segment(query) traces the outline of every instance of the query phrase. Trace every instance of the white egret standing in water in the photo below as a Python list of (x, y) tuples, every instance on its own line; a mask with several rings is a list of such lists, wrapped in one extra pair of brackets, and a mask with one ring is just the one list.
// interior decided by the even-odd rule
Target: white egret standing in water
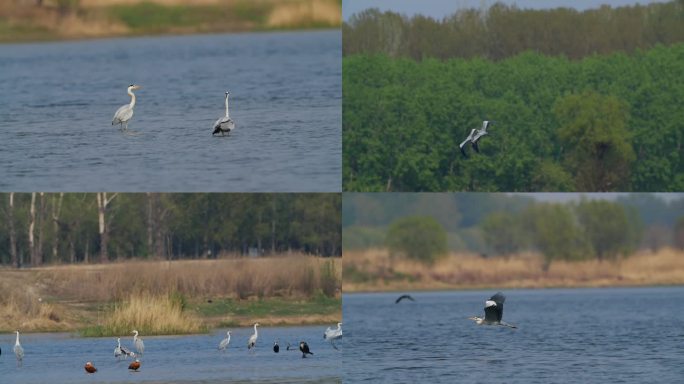
[(128, 121), (132, 118), (133, 114), (133, 109), (136, 103), (136, 95), (131, 91), (141, 88), (139, 85), (131, 84), (128, 88), (127, 92), (131, 98), (131, 102), (128, 104), (122, 106), (116, 111), (112, 121), (112, 125), (118, 124), (120, 125), (120, 129), (124, 131), (128, 130)]

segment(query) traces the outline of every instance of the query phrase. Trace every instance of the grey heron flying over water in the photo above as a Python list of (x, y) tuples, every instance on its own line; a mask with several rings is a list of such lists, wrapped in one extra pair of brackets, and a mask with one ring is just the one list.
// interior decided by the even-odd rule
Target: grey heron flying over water
[(504, 293), (498, 292), (485, 302), (485, 317), (483, 318), (475, 316), (468, 318), (474, 321), (479, 325), (498, 325), (513, 328), (518, 328), (515, 326), (502, 321), (503, 311), (503, 305), (505, 301)]
[(219, 133), (221, 133), (222, 137), (225, 133), (229, 133), (235, 129), (235, 125), (234, 121), (230, 118), (229, 111), (229, 100), (230, 92), (226, 90), (225, 95), (225, 104), (226, 112), (225, 116), (220, 118), (214, 123), (212, 135)]
[(482, 128), (478, 129), (472, 129), (470, 133), (466, 139), (459, 145), (460, 150), (464, 157), (467, 157), (464, 147), (470, 142), (475, 152), (479, 153), (478, 141), (484, 136), (489, 134), (486, 129), (492, 124), (496, 121), (489, 121), (485, 120), (483, 123)]
[(131, 84), (128, 88), (127, 92), (130, 97), (131, 95), (131, 103), (121, 106), (116, 112), (114, 116), (112, 121), (112, 125), (119, 124), (122, 131), (128, 130), (128, 121), (132, 118), (133, 114), (133, 109), (136, 103), (136, 95), (131, 91), (142, 88), (139, 85)]
[(19, 332), (17, 329), (16, 334), (16, 340), (15, 344), (14, 349), (13, 349), (18, 362), (22, 361), (24, 356), (24, 352), (23, 348), (20, 343), (19, 338)]
[(407, 294), (403, 294), (405, 295), (402, 295), (395, 300), (395, 304), (397, 304), (401, 301), (405, 299), (412, 301), (415, 301), (415, 299), (411, 296)]

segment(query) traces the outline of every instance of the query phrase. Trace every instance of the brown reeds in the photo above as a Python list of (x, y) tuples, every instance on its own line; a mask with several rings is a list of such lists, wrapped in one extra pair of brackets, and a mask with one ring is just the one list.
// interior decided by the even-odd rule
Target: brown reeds
[(485, 258), (472, 254), (452, 254), (431, 266), (404, 259), (390, 259), (388, 252), (380, 249), (353, 252), (345, 252), (343, 257), (344, 267), (344, 292), (438, 289), (511, 288), (586, 287), (649, 285), (673, 285), (684, 284), (684, 252), (671, 249), (663, 249), (656, 253), (644, 251), (627, 258), (610, 261), (589, 260), (579, 261), (554, 261), (546, 272), (543, 268), (544, 261), (541, 255), (530, 253), (520, 254), (504, 258)]

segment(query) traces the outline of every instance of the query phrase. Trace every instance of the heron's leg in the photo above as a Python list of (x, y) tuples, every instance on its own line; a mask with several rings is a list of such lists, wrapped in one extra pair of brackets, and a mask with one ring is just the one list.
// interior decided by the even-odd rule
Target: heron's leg
[(335, 344), (334, 340), (331, 341), (331, 345), (332, 345), (334, 349), (338, 350), (338, 349)]

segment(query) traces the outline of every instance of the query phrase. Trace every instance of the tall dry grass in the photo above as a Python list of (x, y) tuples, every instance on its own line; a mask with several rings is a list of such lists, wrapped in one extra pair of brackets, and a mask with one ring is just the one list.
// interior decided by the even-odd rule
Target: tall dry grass
[(133, 330), (137, 330), (142, 334), (152, 334), (156, 335), (196, 333), (207, 330), (198, 319), (184, 311), (182, 299), (176, 295), (158, 296), (144, 294), (140, 295), (134, 295), (114, 307), (113, 311), (107, 313), (107, 317), (102, 325), (86, 329), (83, 333), (89, 336), (106, 336), (129, 335)]
[(79, 301), (107, 302), (124, 300), (134, 295), (142, 294), (160, 296), (178, 293), (191, 298), (200, 297), (227, 297), (241, 299), (252, 297), (283, 297), (308, 298), (319, 292), (333, 297), (341, 287), (341, 269), (335, 259), (318, 258), (302, 255), (248, 259), (162, 261), (143, 261), (93, 265), (52, 267), (38, 270), (38, 278), (55, 296), (66, 297)]
[(644, 285), (677, 285), (684, 284), (684, 252), (671, 249), (663, 249), (656, 253), (642, 252), (630, 257), (612, 261), (589, 260), (572, 262), (566, 261), (557, 261), (552, 263), (548, 271), (543, 270), (543, 260), (541, 255), (530, 253), (521, 254), (505, 258), (483, 258), (473, 254), (453, 254), (431, 266), (408, 260), (391, 259), (387, 251), (375, 249), (365, 251), (345, 252), (343, 257), (344, 269), (344, 288), (346, 292), (363, 291), (423, 289), (465, 289), (499, 287), (504, 288), (584, 287)]
[(70, 328), (70, 324), (65, 320), (61, 311), (54, 305), (45, 301), (38, 293), (34, 286), (21, 283), (24, 279), (16, 273), (9, 275), (5, 275), (0, 280), (0, 332), (12, 332), (16, 330), (27, 331), (65, 330)]

